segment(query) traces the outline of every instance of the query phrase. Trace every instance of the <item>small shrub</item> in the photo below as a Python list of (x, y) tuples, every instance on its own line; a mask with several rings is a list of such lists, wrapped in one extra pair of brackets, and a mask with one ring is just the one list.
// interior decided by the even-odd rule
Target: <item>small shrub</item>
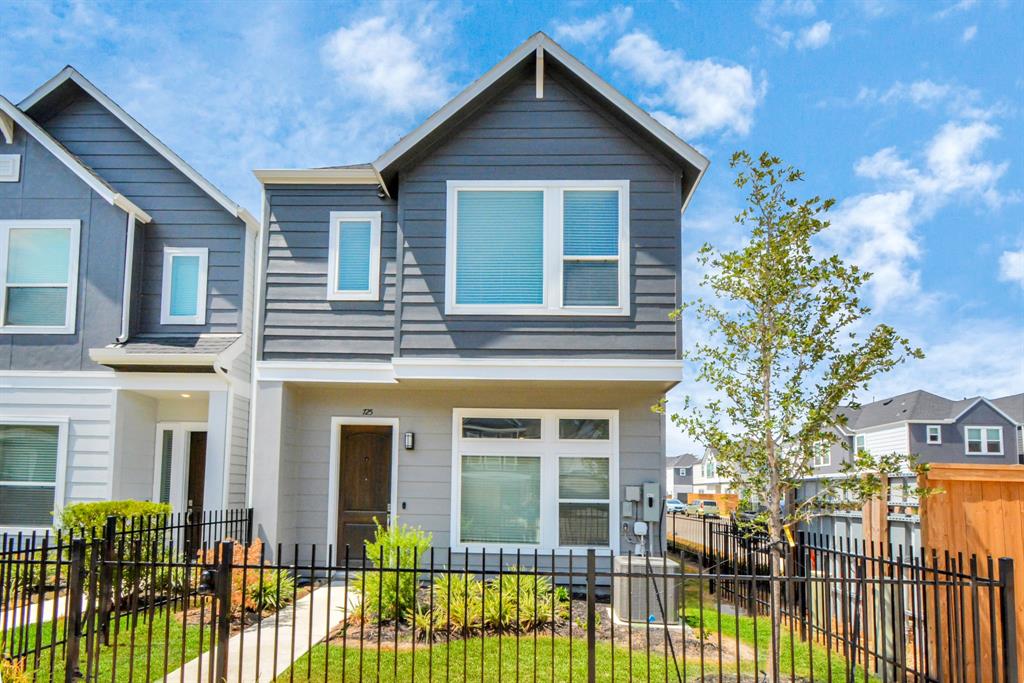
[(118, 531), (133, 531), (133, 525), (138, 518), (146, 518), (148, 522), (157, 519), (166, 519), (172, 512), (171, 506), (167, 504), (132, 500), (71, 503), (60, 511), (59, 527), (68, 531), (88, 536), (93, 530), (98, 537), (102, 534), (108, 517), (112, 516), (118, 518)]
[(376, 530), (374, 540), (365, 542), (366, 557), (378, 571), (368, 571), (353, 582), (354, 588), (361, 592), (366, 617), (373, 621), (391, 621), (406, 615), (416, 608), (415, 597), (418, 581), (415, 571), (386, 571), (390, 569), (414, 570), (418, 558), (422, 558), (430, 547), (432, 536), (418, 528), (401, 525), (384, 529), (375, 518)]
[(0, 680), (4, 683), (32, 683), (33, 677), (25, 671), (25, 664), (24, 660), (12, 660), (0, 659)]
[(294, 593), (295, 585), (294, 578), (285, 570), (276, 569), (269, 571), (264, 571), (261, 579), (257, 569), (255, 581), (246, 586), (246, 607), (255, 611), (260, 612), (267, 609), (276, 611), (290, 603)]

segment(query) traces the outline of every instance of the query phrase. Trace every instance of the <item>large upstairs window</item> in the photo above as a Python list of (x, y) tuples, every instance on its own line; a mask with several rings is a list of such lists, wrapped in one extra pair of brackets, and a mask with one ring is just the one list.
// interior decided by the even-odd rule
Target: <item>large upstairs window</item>
[(79, 220), (15, 220), (0, 222), (0, 334), (74, 334), (75, 326), (80, 224)]
[(451, 314), (536, 315), (629, 315), (628, 181), (548, 181), (544, 182), (449, 181), (447, 208), (446, 312)]

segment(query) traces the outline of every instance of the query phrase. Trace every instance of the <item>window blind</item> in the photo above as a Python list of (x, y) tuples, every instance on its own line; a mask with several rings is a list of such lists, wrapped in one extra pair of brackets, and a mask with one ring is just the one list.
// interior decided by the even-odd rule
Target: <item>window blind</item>
[(162, 503), (170, 503), (170, 497), (173, 443), (173, 430), (164, 430), (162, 434), (161, 460), (160, 471), (159, 500)]
[(511, 456), (462, 456), (461, 461), (461, 499), (460, 540), (465, 543), (486, 543), (535, 544), (540, 541), (540, 490), (541, 462), (539, 457)]
[(200, 279), (200, 266), (201, 258), (197, 255), (176, 255), (171, 258), (171, 288), (169, 312), (173, 316), (196, 316), (198, 309), (198, 298)]
[(566, 190), (563, 195), (563, 304), (569, 306), (618, 306), (619, 232), (619, 193), (614, 190), (600, 190), (588, 191)]
[(461, 191), (457, 195), (456, 304), (542, 304), (544, 300), (544, 223), (544, 191)]
[[(59, 437), (59, 427), (47, 425), (0, 425), (0, 526), (51, 526), (54, 500)], [(36, 486), (24, 484), (49, 484)]]
[(346, 221), (340, 223), (336, 280), (337, 289), (343, 291), (368, 291), (370, 287), (370, 268), (372, 229), (370, 221)]
[(41, 326), (64, 325), (66, 321), (67, 289), (63, 287), (55, 288), (33, 287), (18, 287), (8, 286), (5, 316), (5, 324), (10, 325)]

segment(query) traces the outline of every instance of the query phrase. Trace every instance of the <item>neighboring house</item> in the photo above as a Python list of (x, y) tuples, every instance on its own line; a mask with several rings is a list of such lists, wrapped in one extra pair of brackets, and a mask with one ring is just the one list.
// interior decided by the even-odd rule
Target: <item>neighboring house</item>
[(358, 553), (377, 520), (413, 524), (432, 534), (434, 545), (462, 550), (566, 552), (570, 549), (626, 547), (624, 497), (627, 485), (664, 482), (664, 418), (650, 409), (681, 377), (679, 324), (668, 316), (681, 300), (681, 215), (709, 161), (544, 35), (537, 33), (372, 163), (346, 167), (256, 171), (264, 192), (251, 496), (259, 535), (270, 542), (329, 543)]
[(703, 455), (694, 467), (693, 484), (693, 492), (717, 494), (724, 493), (732, 493), (731, 482), (719, 472), (715, 450), (707, 447)]
[(693, 491), (694, 468), (701, 461), (697, 456), (688, 453), (669, 459), (666, 469), (666, 496), (686, 501), (686, 494)]
[(0, 530), (49, 528), (52, 512), (71, 502), (125, 498), (166, 500), (182, 511), (187, 506), (214, 508), (245, 504), (250, 383), (253, 254), (258, 224), (73, 68), (67, 67), (16, 106), (0, 96)]

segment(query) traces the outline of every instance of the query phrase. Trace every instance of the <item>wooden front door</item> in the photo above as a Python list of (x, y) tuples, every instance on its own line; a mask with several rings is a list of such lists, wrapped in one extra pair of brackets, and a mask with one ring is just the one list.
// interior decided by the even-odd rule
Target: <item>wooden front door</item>
[(344, 557), (345, 545), (349, 546), (350, 557), (362, 556), (365, 541), (373, 539), (375, 530), (374, 518), (385, 528), (388, 523), (391, 483), (392, 426), (372, 426), (346, 425), (341, 427), (340, 446), (340, 488), (338, 518), (337, 557)]
[(207, 432), (203, 431), (188, 432), (188, 462), (186, 496), (186, 508), (189, 514), (189, 520), (195, 526), (190, 526), (187, 538), (187, 550), (191, 552), (200, 547), (202, 540), (202, 515), (204, 500), (205, 474), (207, 442)]

